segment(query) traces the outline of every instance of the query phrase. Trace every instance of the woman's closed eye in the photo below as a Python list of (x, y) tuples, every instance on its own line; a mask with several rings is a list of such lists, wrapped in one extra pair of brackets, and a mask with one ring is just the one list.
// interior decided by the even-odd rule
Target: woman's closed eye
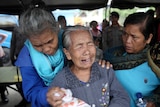
[(90, 46), (94, 46), (94, 43), (93, 42), (89, 42), (88, 45)]

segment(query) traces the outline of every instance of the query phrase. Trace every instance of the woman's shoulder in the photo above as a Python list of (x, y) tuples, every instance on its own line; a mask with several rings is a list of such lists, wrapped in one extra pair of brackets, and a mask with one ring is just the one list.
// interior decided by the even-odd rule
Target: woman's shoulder
[(53, 80), (51, 84), (51, 86), (56, 86), (65, 87), (66, 86), (65, 83), (66, 83), (65, 72), (65, 71), (69, 68), (65, 67), (63, 69), (59, 71)]
[(24, 46), (21, 50), (15, 63), (16, 66), (32, 66), (33, 65), (31, 59), (28, 49), (25, 45)]
[[(104, 76), (108, 75), (107, 76), (115, 74), (114, 73), (114, 71), (112, 67), (111, 66), (108, 70), (106, 67), (102, 67), (102, 66), (97, 63), (99, 62), (95, 62), (92, 67), (92, 69), (96, 69), (96, 70), (100, 72), (101, 75), (106, 75)], [(99, 70), (97, 70), (97, 69), (98, 69)]]
[(54, 79), (54, 80), (59, 81), (63, 81), (61, 80), (65, 79), (66, 72), (69, 72), (69, 67), (67, 66), (66, 65), (63, 69), (58, 72)]
[(19, 56), (23, 56), (29, 54), (29, 51), (26, 45), (24, 45), (19, 54)]

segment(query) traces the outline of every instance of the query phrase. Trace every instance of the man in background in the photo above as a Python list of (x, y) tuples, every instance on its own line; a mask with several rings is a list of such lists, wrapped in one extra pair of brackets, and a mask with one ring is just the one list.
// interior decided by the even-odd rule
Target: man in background
[(59, 27), (62, 29), (64, 29), (66, 26), (67, 25), (65, 16), (61, 15), (59, 17), (58, 15), (58, 19)]
[(119, 25), (121, 24), (118, 23), (119, 18), (119, 14), (116, 12), (112, 12), (110, 18), (112, 24), (110, 26), (106, 27), (102, 33), (102, 47), (103, 51), (104, 51), (110, 48), (122, 45), (122, 41), (123, 27)]

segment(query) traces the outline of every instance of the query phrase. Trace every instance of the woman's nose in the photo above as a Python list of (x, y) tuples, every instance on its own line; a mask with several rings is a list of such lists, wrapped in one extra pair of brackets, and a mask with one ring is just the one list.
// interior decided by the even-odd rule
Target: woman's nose
[(133, 38), (129, 35), (127, 35), (125, 39), (126, 43), (130, 43), (132, 39)]
[(84, 55), (88, 55), (90, 53), (89, 48), (90, 47), (86, 46), (84, 48)]
[(42, 47), (42, 51), (45, 53), (49, 51), (51, 49), (47, 46), (43, 45)]

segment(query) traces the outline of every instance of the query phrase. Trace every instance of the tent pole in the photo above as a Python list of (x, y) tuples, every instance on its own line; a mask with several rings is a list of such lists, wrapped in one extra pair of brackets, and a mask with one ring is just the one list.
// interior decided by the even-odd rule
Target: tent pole
[[(106, 18), (109, 22), (110, 20), (110, 16), (111, 6), (112, 0), (108, 0), (107, 5), (105, 9), (105, 20)], [(108, 17), (107, 18), (107, 16), (108, 16)]]

